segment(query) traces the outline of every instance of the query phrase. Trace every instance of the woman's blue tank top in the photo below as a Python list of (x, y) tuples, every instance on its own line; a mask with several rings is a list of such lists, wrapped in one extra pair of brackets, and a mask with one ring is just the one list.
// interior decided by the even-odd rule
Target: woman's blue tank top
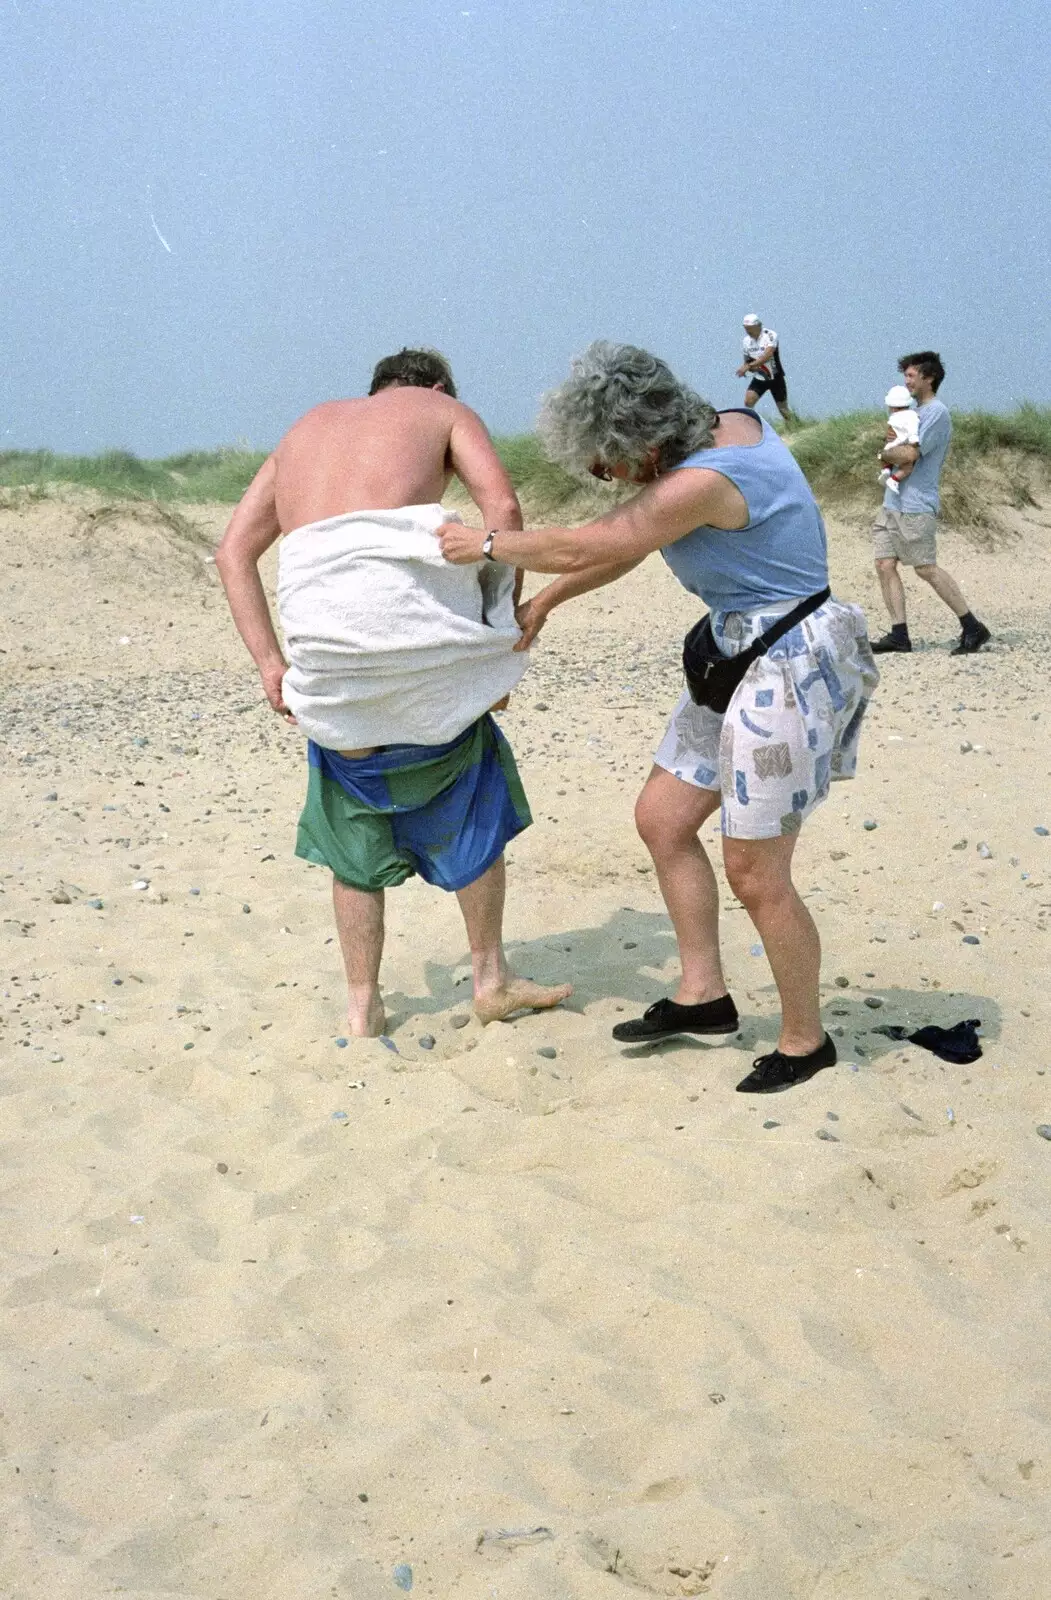
[(749, 521), (743, 529), (729, 531), (702, 525), (661, 550), (665, 561), (682, 584), (714, 610), (750, 610), (775, 602), (801, 598), (824, 589), (828, 583), (826, 532), (821, 513), (804, 475), (789, 450), (764, 420), (760, 418), (763, 437), (753, 446), (710, 447), (694, 452), (676, 468), (704, 468), (719, 472), (737, 487), (747, 503)]

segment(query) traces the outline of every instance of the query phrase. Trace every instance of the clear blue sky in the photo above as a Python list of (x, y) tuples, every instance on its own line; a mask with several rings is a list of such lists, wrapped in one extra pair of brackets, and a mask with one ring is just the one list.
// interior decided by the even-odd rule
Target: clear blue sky
[(406, 343), (435, 344), (451, 357), (462, 394), (498, 432), (530, 427), (540, 393), (561, 379), (573, 353), (596, 336), (648, 345), (718, 405), (739, 402), (744, 385), (734, 378), (744, 312), (756, 309), (780, 334), (792, 401), (812, 415), (880, 403), (903, 350), (937, 347), (950, 371), (943, 395), (952, 405), (1005, 408), (1024, 398), (1051, 403), (1049, 50), (1046, 7), (1035, 0), (733, 0), (226, 0), (0, 0), (1, 312), (3, 331), (0, 444), (86, 451), (120, 445), (148, 455), (242, 440), (266, 446), (315, 401), (365, 389), (374, 360)]

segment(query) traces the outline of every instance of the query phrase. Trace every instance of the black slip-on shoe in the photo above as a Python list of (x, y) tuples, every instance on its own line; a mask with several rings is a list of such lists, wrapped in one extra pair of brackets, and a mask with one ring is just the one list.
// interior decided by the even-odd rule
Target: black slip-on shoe
[(837, 1056), (835, 1044), (826, 1032), (823, 1044), (805, 1056), (787, 1056), (777, 1050), (754, 1060), (752, 1071), (736, 1086), (737, 1092), (764, 1094), (780, 1092), (806, 1081), (822, 1069), (836, 1064)]
[(872, 642), (871, 647), (874, 654), (885, 653), (912, 653), (912, 643), (907, 637), (904, 641), (889, 632), (880, 638)]
[(979, 624), (976, 629), (964, 630), (958, 643), (949, 654), (957, 656), (978, 652), (991, 638), (990, 630), (983, 624)]
[(738, 1011), (732, 999), (729, 994), (712, 1001), (694, 1005), (680, 1005), (665, 997), (649, 1007), (642, 1017), (616, 1024), (612, 1030), (613, 1039), (627, 1043), (645, 1043), (685, 1034), (728, 1034), (736, 1032), (739, 1026)]

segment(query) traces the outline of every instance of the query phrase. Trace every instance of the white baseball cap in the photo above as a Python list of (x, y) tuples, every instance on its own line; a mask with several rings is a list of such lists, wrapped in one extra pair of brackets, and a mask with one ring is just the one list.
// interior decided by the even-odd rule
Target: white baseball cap
[(896, 409), (912, 406), (913, 398), (908, 389), (903, 385), (895, 385), (886, 393), (884, 405)]
[(762, 326), (761, 319), (757, 314), (748, 314), (743, 319), (743, 326), (747, 327), (752, 326)]

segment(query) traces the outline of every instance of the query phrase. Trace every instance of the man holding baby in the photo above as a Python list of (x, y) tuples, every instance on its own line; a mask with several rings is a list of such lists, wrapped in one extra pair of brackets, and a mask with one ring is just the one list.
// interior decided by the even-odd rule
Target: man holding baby
[(916, 404), (916, 441), (912, 443), (901, 428), (894, 429), (896, 439), (886, 443), (879, 457), (892, 471), (885, 481), (884, 503), (873, 527), (875, 565), (883, 597), (892, 625), (890, 631), (872, 644), (873, 653), (909, 653), (913, 649), (907, 626), (905, 594), (898, 563), (909, 564), (959, 618), (962, 633), (952, 655), (964, 655), (978, 651), (992, 637), (987, 627), (973, 615), (955, 579), (937, 563), (936, 542), (937, 517), (940, 508), (939, 479), (951, 439), (952, 427), (949, 410), (936, 396), (946, 373), (938, 353), (928, 350), (902, 356), (897, 364), (907, 391)]

